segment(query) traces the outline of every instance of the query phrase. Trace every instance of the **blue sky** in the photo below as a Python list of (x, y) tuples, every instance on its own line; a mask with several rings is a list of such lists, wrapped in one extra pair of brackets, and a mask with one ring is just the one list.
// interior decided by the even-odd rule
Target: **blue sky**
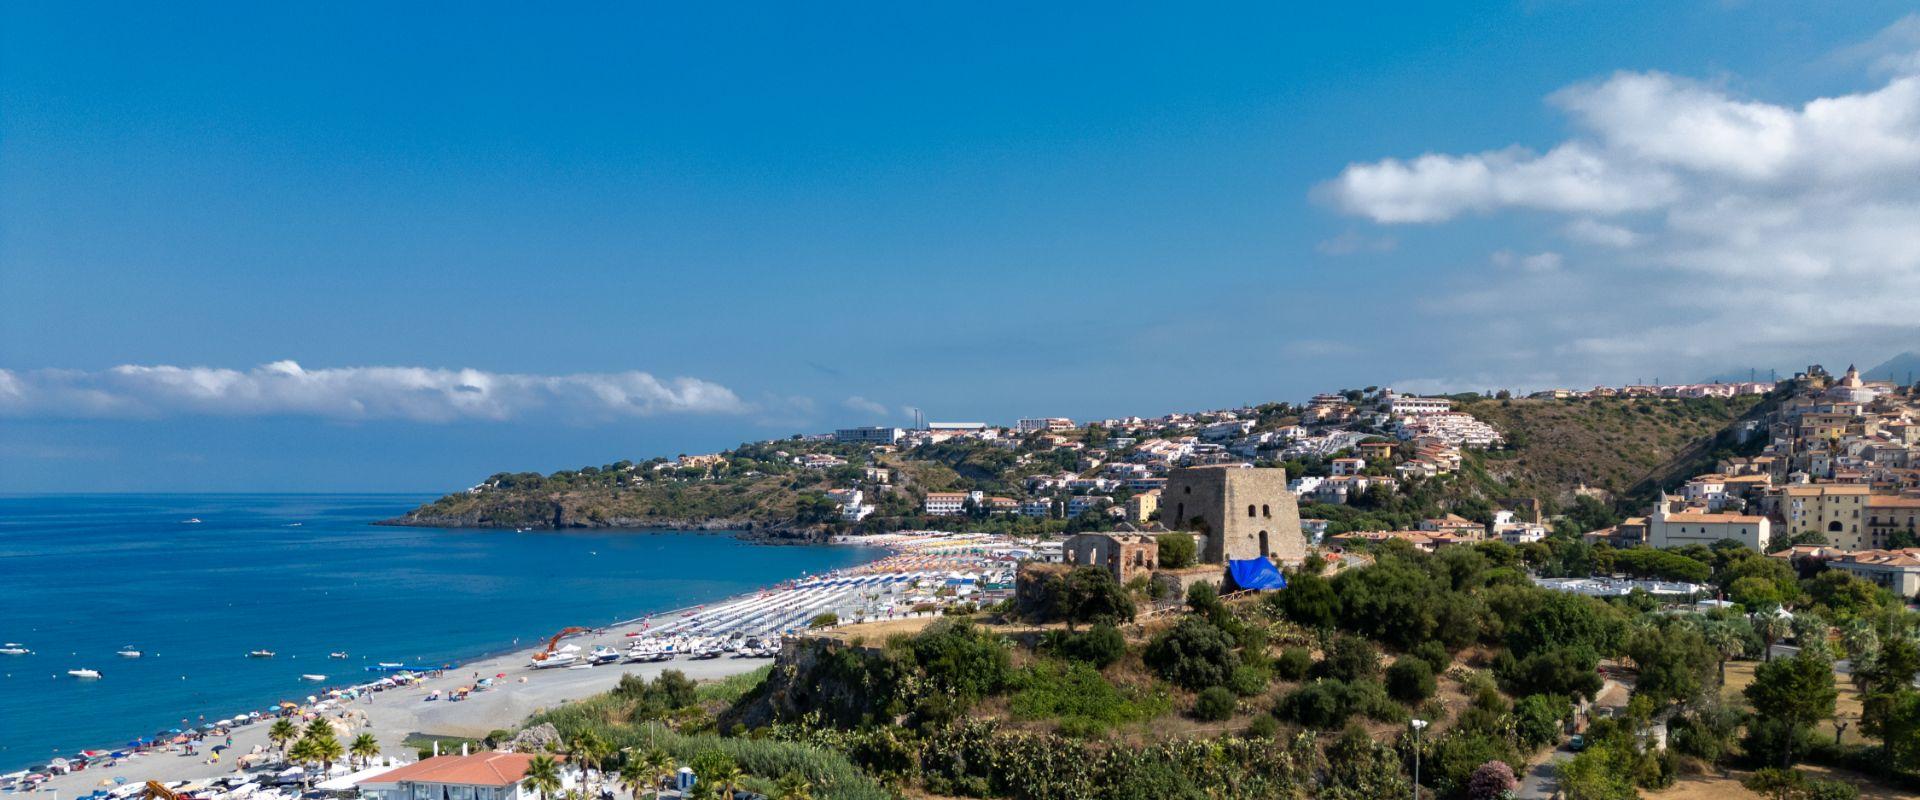
[[(779, 5), (599, 4), (563, 15), (503, 6), (7, 4), (0, 18), (0, 490), (444, 489), (505, 469), (542, 469), (713, 449), (745, 440), (901, 417), (906, 405), (947, 420), (1149, 413), (1302, 397), (1322, 388), (1379, 383), (1434, 390), (1689, 378), (1737, 368), (1880, 358), (1920, 345), (1914, 316), (1883, 301), (1920, 285), (1910, 240), (1876, 234), (1920, 222), (1908, 148), (1920, 135), (1907, 83), (1920, 65), (1920, 26), (1901, 4), (1535, 2), (1438, 9), (1422, 4), (1350, 4), (1337, 7), (966, 4)], [(1769, 300), (1756, 289), (1798, 282), (1833, 287)], [(1860, 118), (1843, 165), (1819, 160)], [(1815, 109), (1868, 107), (1835, 123)], [(1846, 164), (1875, 166), (1868, 189)]]

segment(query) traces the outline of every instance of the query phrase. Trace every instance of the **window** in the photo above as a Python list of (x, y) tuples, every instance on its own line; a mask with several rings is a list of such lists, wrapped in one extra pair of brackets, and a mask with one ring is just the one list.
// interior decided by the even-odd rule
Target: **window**
[(1268, 505), (1264, 504), (1261, 507), (1261, 513), (1262, 517), (1271, 517), (1270, 509)]
[(1263, 557), (1269, 554), (1269, 536), (1267, 531), (1263, 530), (1258, 533), (1259, 551)]
[(1248, 504), (1248, 515), (1250, 519), (1256, 516), (1256, 506), (1253, 504)]

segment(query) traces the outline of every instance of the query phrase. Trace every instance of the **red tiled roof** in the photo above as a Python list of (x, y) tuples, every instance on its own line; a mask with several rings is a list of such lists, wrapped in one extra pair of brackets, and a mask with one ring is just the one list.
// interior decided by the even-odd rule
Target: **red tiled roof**
[(424, 782), (484, 786), (510, 786), (520, 781), (524, 776), (529, 762), (538, 756), (531, 754), (501, 752), (485, 752), (463, 756), (445, 755), (429, 758), (373, 777), (358, 783), (363, 785), (370, 783)]

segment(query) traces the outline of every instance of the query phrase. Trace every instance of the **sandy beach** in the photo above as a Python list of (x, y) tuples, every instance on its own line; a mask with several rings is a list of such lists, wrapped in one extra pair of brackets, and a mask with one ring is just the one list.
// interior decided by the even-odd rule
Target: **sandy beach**
[[(365, 714), (353, 733), (373, 733), (385, 754), (412, 760), (415, 752), (402, 743), (414, 733), (479, 738), (493, 730), (515, 728), (535, 712), (612, 689), (626, 673), (649, 678), (671, 668), (703, 682), (764, 667), (770, 660), (728, 658), (606, 665), (587, 669), (531, 669), (528, 665), (533, 648), (464, 664), (438, 677), (371, 694), (371, 702), (357, 701), (339, 707), (351, 715)], [(97, 767), (51, 778), (33, 794), (50, 797), (77, 797), (114, 783), (116, 776), (130, 783), (157, 780), (165, 782), (211, 778), (234, 772), (236, 758), (224, 758), (217, 764), (206, 764), (210, 738), (195, 756), (161, 751), (130, 759), (112, 767)], [(566, 640), (587, 649), (602, 644), (624, 650), (629, 640), (626, 634), (644, 629), (637, 622)], [(235, 729), (232, 754), (243, 754), (268, 745), (269, 720)], [(451, 690), (472, 684), (476, 673), (483, 677), (505, 674), (495, 687), (456, 703), (444, 699)], [(429, 702), (424, 698), (437, 690), (443, 699)], [(367, 681), (379, 677), (366, 672)]]
[[(693, 649), (728, 636), (774, 638), (802, 633), (817, 614), (830, 613), (846, 623), (932, 616), (945, 604), (1003, 597), (1011, 585), (1013, 564), (1031, 554), (1030, 545), (987, 534), (954, 534), (928, 531), (864, 537), (864, 544), (887, 548), (890, 555), (859, 566), (789, 582), (721, 602), (658, 614), (567, 638), (561, 645), (583, 654), (602, 644), (624, 654), (639, 634)], [(769, 658), (679, 658), (664, 662), (606, 664), (588, 669), (531, 669), (530, 661), (543, 644), (466, 663), (435, 677), (336, 703), (319, 713), (342, 721), (342, 744), (361, 733), (373, 733), (386, 756), (413, 761), (416, 752), (402, 743), (417, 734), (478, 739), (497, 729), (516, 729), (535, 712), (611, 690), (625, 674), (649, 678), (671, 668), (701, 682), (750, 671), (772, 662)], [(216, 765), (207, 763), (209, 748), (225, 739), (207, 739), (191, 757), (177, 750), (150, 752), (109, 767), (98, 766), (48, 779), (37, 791), (72, 798), (114, 785), (117, 777), (127, 783), (208, 779), (234, 772), (239, 756), (268, 747), (269, 719), (233, 729), (233, 746)], [(383, 675), (364, 672), (338, 675), (327, 686), (340, 689), (371, 683)], [(457, 702), (444, 699), (458, 688), (475, 685), (479, 678), (494, 678), (491, 686)], [(309, 693), (323, 696), (327, 688), (315, 683)]]

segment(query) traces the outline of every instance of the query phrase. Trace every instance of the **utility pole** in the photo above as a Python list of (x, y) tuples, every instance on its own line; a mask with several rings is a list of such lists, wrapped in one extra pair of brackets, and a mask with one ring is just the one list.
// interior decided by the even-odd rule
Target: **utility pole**
[(1409, 721), (1414, 739), (1414, 765), (1412, 789), (1412, 800), (1419, 800), (1420, 750), (1420, 732), (1428, 725), (1428, 721), (1416, 718)]

